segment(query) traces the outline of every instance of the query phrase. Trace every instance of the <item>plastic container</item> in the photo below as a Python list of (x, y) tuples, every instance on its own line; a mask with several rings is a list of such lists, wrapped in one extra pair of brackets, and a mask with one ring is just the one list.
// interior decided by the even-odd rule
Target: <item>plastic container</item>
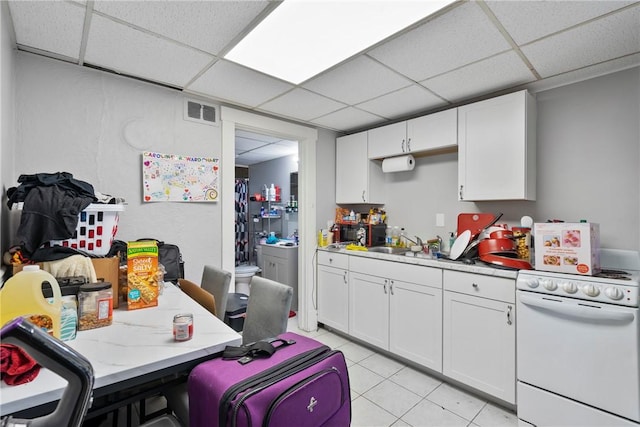
[(386, 227), (385, 236), (385, 246), (391, 247), (392, 245), (392, 228), (389, 226)]
[[(78, 223), (74, 234), (71, 238), (64, 240), (51, 240), (43, 246), (62, 246), (80, 250), (95, 255), (106, 255), (109, 251), (117, 232), (117, 226), (119, 218), (119, 212), (124, 211), (124, 205), (120, 204), (91, 204), (79, 214)], [(15, 209), (22, 209), (22, 203), (17, 203)]]
[(391, 246), (395, 246), (394, 247), (399, 245), (400, 233), (400, 227), (398, 226), (393, 226), (392, 231), (392, 239)]
[[(54, 276), (47, 272), (40, 269), (39, 265), (28, 265), (6, 281), (0, 292), (0, 324), (4, 325), (9, 321), (20, 316), (25, 318), (31, 322), (59, 339), (61, 338), (61, 326), (62, 298), (60, 288)], [(43, 282), (48, 282), (51, 288), (52, 298), (48, 299), (44, 297), (42, 289)]]
[(399, 246), (402, 247), (408, 247), (410, 246), (408, 241), (407, 234), (404, 228), (401, 228), (400, 235)]
[(81, 285), (78, 295), (78, 331), (87, 330), (112, 325), (113, 301), (113, 296), (111, 283), (104, 282)]

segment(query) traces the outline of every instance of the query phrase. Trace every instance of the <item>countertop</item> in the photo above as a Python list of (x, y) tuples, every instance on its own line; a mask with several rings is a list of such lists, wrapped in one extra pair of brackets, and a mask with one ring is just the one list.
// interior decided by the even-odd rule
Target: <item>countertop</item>
[(462, 262), (443, 259), (434, 259), (423, 257), (408, 256), (403, 254), (387, 254), (378, 252), (360, 251), (324, 247), (317, 250), (344, 254), (352, 256), (358, 256), (415, 265), (420, 265), (458, 271), (499, 277), (512, 279), (516, 279), (519, 270), (506, 269), (491, 267), (479, 261), (474, 264), (466, 264)]

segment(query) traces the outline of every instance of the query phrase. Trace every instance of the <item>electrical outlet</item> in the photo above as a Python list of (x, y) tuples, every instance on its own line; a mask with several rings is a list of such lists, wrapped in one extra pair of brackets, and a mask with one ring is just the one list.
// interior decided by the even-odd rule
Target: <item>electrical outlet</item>
[(436, 226), (439, 227), (444, 227), (445, 225), (445, 217), (443, 213), (437, 213), (436, 216)]

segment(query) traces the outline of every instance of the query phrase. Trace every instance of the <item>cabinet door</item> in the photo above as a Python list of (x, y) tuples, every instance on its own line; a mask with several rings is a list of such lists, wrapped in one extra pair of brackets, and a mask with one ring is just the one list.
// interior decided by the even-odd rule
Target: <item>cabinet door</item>
[(442, 290), (407, 282), (392, 280), (390, 294), (390, 337), (389, 350), (394, 353), (414, 362), (442, 373)]
[(284, 268), (283, 264), (284, 264), (283, 260), (277, 257), (268, 255), (263, 255), (263, 266), (264, 264), (263, 273), (263, 277), (274, 281), (281, 282), (281, 275)]
[[(459, 199), (469, 201), (492, 200), (535, 200), (535, 100), (526, 90), (464, 106), (458, 108), (459, 181)], [(495, 159), (500, 159), (498, 164)]]
[(412, 119), (407, 122), (407, 146), (410, 152), (414, 154), (421, 152), (440, 150), (457, 146), (457, 136), (458, 130), (457, 125), (458, 115), (456, 107), (455, 108)]
[(318, 321), (345, 333), (348, 333), (349, 293), (348, 281), (349, 277), (347, 270), (329, 267), (320, 265), (318, 268)]
[(406, 122), (401, 122), (369, 130), (368, 133), (368, 159), (379, 159), (408, 153), (407, 138), (407, 131)]
[(358, 273), (350, 272), (349, 287), (349, 334), (383, 349), (388, 349), (389, 321), (389, 304), (388, 300), (389, 290), (389, 280), (382, 278)]
[(443, 374), (507, 402), (515, 404), (516, 373), (515, 368), (515, 305), (508, 303), (446, 291), (444, 292), (443, 325)]
[(373, 203), (378, 204), (383, 202), (382, 198), (384, 181), (380, 163), (369, 160), (367, 156), (367, 131), (342, 137), (336, 139), (336, 204)]

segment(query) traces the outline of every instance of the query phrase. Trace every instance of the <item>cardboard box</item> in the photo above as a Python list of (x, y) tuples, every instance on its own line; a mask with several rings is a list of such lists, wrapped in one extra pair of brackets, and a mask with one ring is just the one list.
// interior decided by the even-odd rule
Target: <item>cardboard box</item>
[[(99, 258), (91, 258), (92, 263), (98, 280), (111, 283), (114, 297), (113, 300), (113, 307), (117, 309), (119, 301), (117, 297), (118, 285), (119, 259), (116, 255), (115, 257)], [(20, 271), (21, 271), (24, 265), (22, 264), (13, 264), (13, 275)], [(42, 269), (42, 263), (39, 263), (39, 264)]]
[(535, 223), (534, 228), (535, 258), (535, 269), (547, 271), (583, 275), (594, 275), (600, 272), (600, 243), (599, 224), (593, 223)]
[(134, 241), (127, 244), (127, 279), (128, 283), (127, 306), (129, 310), (158, 306), (158, 247), (156, 241)]

